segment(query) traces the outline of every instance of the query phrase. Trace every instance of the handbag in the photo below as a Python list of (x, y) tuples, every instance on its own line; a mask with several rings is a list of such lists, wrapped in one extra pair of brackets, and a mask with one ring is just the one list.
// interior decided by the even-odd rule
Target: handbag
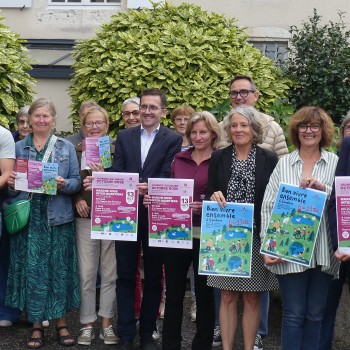
[[(9, 234), (15, 234), (26, 226), (29, 220), (30, 213), (30, 209), (31, 195), (28, 199), (24, 199), (16, 201), (10, 204), (4, 206), (3, 211), (4, 217), (4, 221), (6, 229)], [(57, 139), (56, 135), (52, 135), (50, 140), (46, 151), (43, 157), (43, 162), (47, 162), (52, 152), (55, 143)]]
[(20, 200), (8, 205), (3, 209), (4, 217), (4, 221), (8, 234), (12, 234), (16, 233), (22, 229), (27, 225), (29, 219), (30, 211), (30, 204), (31, 198)]

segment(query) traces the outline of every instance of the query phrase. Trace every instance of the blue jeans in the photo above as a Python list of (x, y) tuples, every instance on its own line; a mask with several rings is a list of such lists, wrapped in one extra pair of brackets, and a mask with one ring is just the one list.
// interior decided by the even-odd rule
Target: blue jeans
[(323, 318), (320, 343), (318, 350), (332, 350), (332, 343), (334, 335), (334, 331), (337, 311), (342, 293), (344, 283), (347, 278), (348, 280), (349, 290), (350, 288), (350, 261), (341, 263), (339, 273), (339, 279), (333, 279), (328, 294), (326, 307), (324, 313), (324, 318)]
[(320, 267), (312, 268), (300, 273), (294, 273), (283, 275), (276, 275), (278, 280), (282, 296), (283, 306), (283, 311), (281, 337), (281, 350), (314, 350), (318, 348), (321, 335), (321, 329), (324, 311), (326, 304), (328, 291), (334, 276), (325, 273), (321, 271)]
[(258, 331), (257, 333), (263, 338), (267, 336), (268, 332), (268, 320), (269, 304), (270, 300), (268, 291), (260, 293), (260, 319)]
[(0, 240), (0, 320), (6, 320), (10, 321), (14, 323), (14, 322), (18, 321), (20, 314), (20, 310), (5, 306), (5, 301), (7, 281), (7, 276), (9, 264), (10, 250), (9, 237), (5, 231)]

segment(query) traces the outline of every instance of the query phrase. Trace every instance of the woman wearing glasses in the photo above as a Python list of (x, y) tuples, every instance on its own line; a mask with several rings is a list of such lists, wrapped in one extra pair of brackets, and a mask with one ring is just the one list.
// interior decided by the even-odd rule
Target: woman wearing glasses
[[(319, 230), (310, 267), (304, 266), (265, 255), (263, 255), (265, 264), (277, 276), (283, 301), (282, 338), (282, 350), (307, 350), (318, 349), (321, 333), (321, 326), (327, 299), (327, 293), (333, 278), (338, 274), (339, 264), (333, 253), (327, 215), (322, 215)], [(261, 238), (265, 236), (280, 182), (284, 182), (302, 187), (310, 188), (325, 192), (330, 195), (332, 188), (338, 158), (335, 154), (325, 151), (324, 148), (332, 144), (334, 128), (331, 118), (320, 107), (303, 107), (292, 116), (289, 125), (290, 140), (295, 146), (296, 150), (280, 159), (271, 177), (265, 192), (262, 208), (262, 223)]]
[(140, 115), (139, 104), (140, 106), (140, 101), (139, 97), (132, 97), (125, 100), (122, 105), (122, 116), (125, 127), (126, 128), (137, 126), (141, 124)]
[[(100, 332), (99, 337), (104, 340), (104, 344), (116, 344), (119, 338), (114, 334), (111, 321), (114, 314), (116, 293), (115, 295), (116, 283), (116, 259), (115, 254), (114, 241), (91, 239), (91, 193), (81, 189), (79, 193), (74, 196), (74, 204), (76, 215), (77, 242), (81, 296), (80, 315), (80, 321), (83, 325), (78, 338), (78, 344), (83, 345), (91, 345), (91, 342), (95, 337), (93, 329), (93, 322), (97, 320), (96, 309), (96, 289), (97, 269), (99, 269), (101, 280), (99, 310), (98, 315), (102, 317), (102, 328)], [(106, 135), (109, 127), (109, 122), (106, 110), (98, 105), (91, 107), (85, 111), (81, 118), (81, 126), (83, 134), (87, 137), (101, 137)], [(101, 164), (89, 164), (91, 170), (81, 170), (80, 173), (82, 180), (89, 175), (91, 171), (103, 171)], [(76, 146), (76, 150), (80, 167), (82, 152), (82, 145), (81, 143)], [(114, 146), (111, 144), (111, 154), (114, 150)]]

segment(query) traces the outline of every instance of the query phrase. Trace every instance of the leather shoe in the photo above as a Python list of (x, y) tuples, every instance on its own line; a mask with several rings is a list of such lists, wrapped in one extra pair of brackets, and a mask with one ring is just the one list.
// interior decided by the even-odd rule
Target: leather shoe
[(133, 348), (133, 344), (130, 342), (124, 339), (120, 339), (116, 347), (116, 350), (132, 350)]
[(150, 340), (146, 342), (142, 342), (141, 345), (141, 349), (144, 350), (159, 350), (161, 349), (159, 345), (154, 341), (152, 340)]

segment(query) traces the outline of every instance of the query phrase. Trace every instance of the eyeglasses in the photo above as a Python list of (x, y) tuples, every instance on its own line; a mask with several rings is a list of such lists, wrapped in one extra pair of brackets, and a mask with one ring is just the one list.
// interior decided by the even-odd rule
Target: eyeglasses
[(140, 111), (144, 112), (148, 110), (147, 109), (151, 112), (155, 112), (160, 109), (161, 109), (160, 107), (153, 105), (141, 105), (140, 107)]
[(28, 121), (24, 120), (19, 120), (18, 123), (18, 125), (29, 125)]
[(89, 129), (93, 127), (93, 126), (97, 126), (95, 127), (99, 128), (103, 127), (106, 123), (105, 121), (96, 121), (94, 122), (86, 122), (85, 121), (84, 126)]
[(308, 128), (310, 128), (310, 131), (315, 133), (320, 131), (321, 127), (321, 125), (319, 124), (313, 124), (309, 125), (303, 124), (299, 124), (297, 127), (297, 128), (300, 133), (304, 133), (307, 132)]
[(183, 122), (187, 123), (189, 121), (189, 117), (185, 117), (183, 118), (179, 117), (175, 117), (174, 120), (174, 121), (179, 123)]
[(123, 117), (129, 118), (132, 114), (133, 117), (138, 117), (140, 115), (140, 111), (139, 110), (135, 110), (133, 111), (126, 111), (122, 113)]
[(236, 90), (231, 90), (229, 93), (229, 94), (231, 98), (235, 98), (239, 95), (238, 94), (243, 98), (246, 98), (249, 94), (250, 92), (254, 93), (256, 91), (252, 90), (243, 89), (238, 91)]

